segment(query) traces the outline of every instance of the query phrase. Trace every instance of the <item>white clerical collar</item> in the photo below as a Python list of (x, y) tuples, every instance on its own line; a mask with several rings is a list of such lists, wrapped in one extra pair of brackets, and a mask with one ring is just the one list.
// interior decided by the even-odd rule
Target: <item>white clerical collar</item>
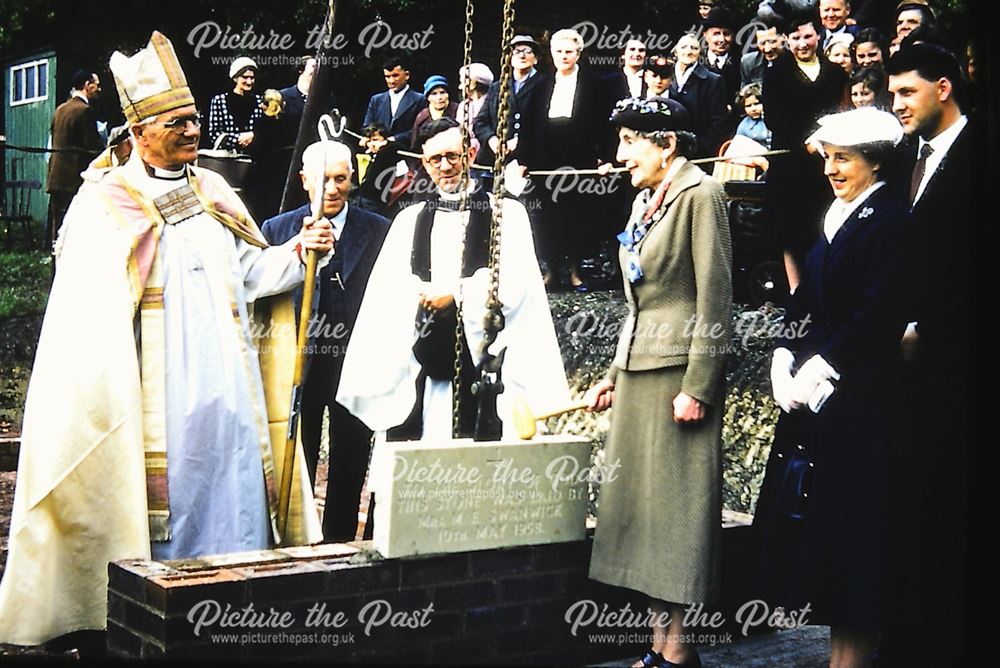
[(151, 171), (151, 175), (155, 178), (173, 180), (183, 178), (185, 174), (185, 168), (183, 166), (175, 170), (171, 170), (158, 167), (151, 165), (147, 165)]
[[(461, 197), (461, 192), (454, 192), (452, 193), (443, 191), (439, 186), (436, 190), (442, 200), (458, 202)], [(471, 195), (476, 188), (476, 180), (470, 178), (467, 190), (467, 195)]]
[(75, 97), (81, 100), (89, 106), (89, 98), (81, 91), (77, 90), (73, 90), (71, 93), (71, 97)]
[(878, 181), (849, 202), (838, 198), (831, 204), (824, 218), (824, 234), (828, 243), (832, 242), (837, 233), (858, 208), (877, 190), (884, 185), (884, 181)]

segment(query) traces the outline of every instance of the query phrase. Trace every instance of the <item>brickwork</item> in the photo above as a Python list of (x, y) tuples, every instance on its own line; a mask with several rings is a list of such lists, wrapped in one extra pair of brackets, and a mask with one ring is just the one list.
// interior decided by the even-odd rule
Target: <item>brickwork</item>
[[(174, 562), (128, 561), (111, 564), (109, 572), (108, 645), (112, 655), (141, 658), (168, 657), (218, 657), (249, 659), (330, 657), (341, 661), (429, 663), (511, 662), (545, 664), (558, 655), (562, 662), (580, 663), (586, 650), (581, 638), (573, 638), (562, 618), (569, 604), (588, 594), (591, 583), (586, 577), (590, 554), (590, 540), (579, 542), (384, 560), (369, 551), (367, 542), (319, 546)], [(210, 609), (206, 603), (189, 614), (201, 601), (215, 601), (222, 610), (242, 611), (252, 604), (254, 612), (289, 613), (287, 629), (223, 628), (217, 623), (194, 632), (201, 611)], [(386, 624), (366, 629), (363, 623), (389, 609), (412, 618), (418, 611), (429, 610), (424, 628), (394, 628)], [(246, 636), (247, 642), (223, 643), (212, 635), (259, 633), (285, 632), (284, 642), (270, 643)], [(343, 614), (344, 627), (327, 629), (315, 624), (324, 612), (330, 622), (338, 612)], [(298, 646), (287, 636), (313, 634)], [(306, 625), (311, 610), (313, 625)]]
[[(643, 643), (630, 640), (607, 642), (592, 637), (608, 631), (591, 624), (574, 637), (565, 618), (568, 607), (586, 598), (614, 612), (629, 604), (632, 610), (645, 610), (648, 601), (640, 594), (590, 581), (587, 576), (591, 547), (591, 538), (585, 541), (382, 560), (367, 542), (284, 549), (173, 562), (131, 561), (112, 563), (109, 568), (108, 643), (111, 655), (136, 658), (173, 657), (211, 657), (235, 659), (328, 658), (338, 662), (458, 664), (483, 663), (538, 665), (593, 663), (641, 652)], [(723, 577), (728, 599), (716, 607), (731, 621), (736, 605), (748, 598), (753, 565), (746, 558), (753, 554), (750, 527), (729, 523), (723, 531)], [(207, 600), (216, 602), (220, 613), (238, 615), (252, 606), (253, 614), (288, 614), (285, 627), (256, 628), (250, 625), (222, 627), (220, 621), (205, 624), (197, 636), (193, 631)], [(390, 610), (415, 625), (421, 613), (425, 623), (419, 629), (377, 624), (366, 630), (365, 622)], [(259, 634), (285, 633), (276, 640)]]

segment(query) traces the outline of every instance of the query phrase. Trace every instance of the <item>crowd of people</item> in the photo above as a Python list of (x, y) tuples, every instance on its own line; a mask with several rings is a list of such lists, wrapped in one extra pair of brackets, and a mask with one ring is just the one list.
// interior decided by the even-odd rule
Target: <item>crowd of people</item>
[[(487, 65), (475, 62), (457, 73), (457, 90), (445, 74), (431, 73), (417, 92), (404, 55), (383, 61), (385, 90), (370, 97), (356, 150), (336, 141), (313, 142), (302, 154), (301, 196), (312, 203), (280, 214), (272, 187), (289, 166), (272, 158), (303, 113), (317, 61), (303, 57), (295, 86), (255, 96), (255, 61), (237, 57), (228, 70), (235, 88), (211, 98), (206, 143), (264, 157), (242, 194), (264, 223), (260, 229), (233, 188), (196, 163), (202, 123), (169, 40), (155, 32), (149, 47), (130, 58), (115, 52), (110, 65), (122, 102), (133, 154), (109, 152), (92, 163), (60, 229), (55, 277), (27, 402), (7, 573), (0, 587), (0, 639), (34, 644), (65, 632), (103, 627), (100, 592), (108, 560), (139, 557), (177, 558), (282, 544), (353, 539), (362, 481), (378, 494), (386, 480), (391, 441), (472, 436), (477, 430), (493, 354), (503, 359), (503, 392), (496, 401), (497, 437), (513, 435), (510, 400), (524, 395), (538, 412), (568, 403), (569, 394), (544, 289), (594, 290), (587, 268), (604, 243), (615, 247), (628, 309), (609, 373), (585, 395), (590, 411), (615, 407), (606, 455), (622, 462), (622, 477), (603, 486), (590, 577), (641, 592), (674, 623), (653, 622), (651, 647), (635, 666), (700, 666), (698, 654), (680, 622), (685, 604), (716, 601), (720, 585), (721, 434), (732, 299), (732, 242), (724, 189), (696, 159), (717, 156), (732, 138), (776, 153), (752, 163), (766, 184), (765, 207), (783, 253), (789, 289), (786, 336), (775, 343), (770, 372), (772, 396), (782, 409), (754, 521), (761, 543), (755, 579), (761, 597), (787, 609), (811, 608), (813, 622), (831, 625), (833, 667), (946, 662), (961, 623), (968, 390), (971, 155), (979, 130), (967, 71), (939, 35), (926, 0), (900, 1), (891, 41), (852, 19), (848, 0), (822, 0), (801, 10), (760, 12), (755, 51), (741, 56), (733, 44), (738, 22), (719, 2), (701, 2), (695, 29), (680, 36), (670, 53), (649, 53), (641, 39), (625, 43), (620, 69), (602, 74), (582, 64), (583, 38), (569, 27), (547, 37), (553, 71), (541, 70), (542, 40), (520, 33), (507, 46), (512, 72), (506, 130), (500, 131), (501, 82)], [(277, 363), (253, 356), (252, 318), (279, 318), (281, 294), (301, 304), (306, 252), (321, 256), (302, 404), (302, 448), (295, 491), (299, 522), (283, 537), (275, 524), (276, 416), (267, 413)], [(491, 194), (492, 168), (504, 135), (509, 174), (588, 169), (599, 183), (621, 164), (628, 180), (617, 193), (531, 176), (533, 188), (497, 199)], [(323, 525), (308, 511), (327, 409), (331, 471)], [(49, 579), (79, 581), (69, 604), (54, 612), (57, 591), (34, 588), (42, 561)], [(927, 605), (955, 616), (934, 642), (921, 637)], [(106, 296), (92, 332), (72, 327), (94, 289)], [(492, 212), (503, 212), (498, 286), (489, 270)], [(117, 503), (93, 503), (107, 483), (113, 470)], [(52, 402), (69, 408), (58, 420), (45, 411)], [(497, 307), (506, 327), (486, 331)], [(97, 77), (80, 77), (87, 98)]]

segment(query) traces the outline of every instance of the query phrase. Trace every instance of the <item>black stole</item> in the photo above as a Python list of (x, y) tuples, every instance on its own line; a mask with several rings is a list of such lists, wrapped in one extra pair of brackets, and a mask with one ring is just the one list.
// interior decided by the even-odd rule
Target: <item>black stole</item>
[[(433, 313), (419, 306), (415, 318), (415, 328), (419, 335), (413, 347), (414, 356), (423, 368), (416, 381), (416, 401), (411, 413), (403, 423), (387, 432), (387, 441), (416, 440), (422, 436), (423, 395), (427, 378), (454, 381), (455, 347), (455, 334), (459, 325), (457, 308), (454, 303), (446, 309)], [(465, 232), (461, 277), (466, 278), (488, 265), (492, 212), (488, 196), (483, 188), (477, 188), (468, 197), (469, 221)], [(423, 281), (431, 281), (431, 235), (437, 210), (458, 211), (459, 201), (442, 200), (439, 196), (424, 204), (416, 219), (411, 254), (411, 271)], [(468, 346), (463, 343), (461, 354), (459, 437), (472, 437), (478, 407), (470, 388), (476, 379), (475, 367)]]

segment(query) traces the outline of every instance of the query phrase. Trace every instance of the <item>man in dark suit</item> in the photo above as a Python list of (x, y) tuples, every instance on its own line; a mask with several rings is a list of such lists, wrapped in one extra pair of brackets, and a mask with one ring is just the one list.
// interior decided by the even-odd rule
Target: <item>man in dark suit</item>
[[(527, 35), (516, 35), (512, 41), (510, 55), (512, 70), (508, 120), (508, 140), (509, 156), (518, 160), (519, 164), (530, 167), (538, 158), (541, 147), (543, 127), (543, 117), (546, 101), (541, 93), (549, 77), (543, 75), (536, 69), (539, 45), (533, 38)], [(492, 165), (499, 145), (498, 135), (500, 83), (498, 79), (489, 86), (486, 100), (473, 125), (473, 131), (480, 143), (479, 164)]]
[(765, 22), (764, 28), (759, 27), (755, 34), (757, 51), (745, 54), (741, 59), (740, 68), (741, 87), (751, 83), (763, 83), (764, 73), (784, 50), (784, 43), (785, 37), (778, 28), (775, 21)]
[[(725, 139), (729, 124), (729, 117), (725, 84), (719, 75), (710, 71), (700, 62), (701, 46), (697, 37), (689, 32), (680, 38), (674, 48), (676, 58), (675, 75), (669, 89), (669, 97), (683, 104), (690, 114), (692, 130), (696, 136), (697, 146), (694, 157), (714, 157)], [(712, 171), (709, 165), (706, 171)]]
[[(295, 84), (279, 90), (285, 105), (284, 114), (297, 120), (302, 118), (307, 98), (316, 69), (316, 58), (310, 54), (300, 58), (297, 67), (298, 78)], [(337, 107), (336, 97), (331, 93), (327, 109), (333, 109)]]
[(88, 70), (80, 70), (73, 76), (71, 93), (69, 99), (57, 107), (51, 125), (51, 148), (64, 151), (51, 154), (49, 161), (46, 190), (50, 194), (47, 238), (50, 244), (54, 241), (70, 203), (82, 183), (81, 173), (85, 170), (90, 162), (104, 147), (91, 106), (99, 97), (101, 89), (98, 75)]
[(823, 28), (820, 32), (820, 45), (819, 50), (825, 50), (833, 35), (845, 33), (854, 36), (859, 30), (859, 26), (847, 24), (851, 13), (851, 5), (849, 0), (819, 0), (818, 7)]
[[(963, 83), (957, 58), (944, 49), (926, 42), (902, 47), (886, 64), (894, 110), (911, 142), (907, 157), (912, 168), (904, 170), (903, 189), (908, 189), (911, 205), (911, 227), (907, 247), (911, 272), (908, 329), (902, 343), (904, 391), (895, 409), (898, 427), (890, 498), (897, 504), (892, 513), (893, 579), (889, 593), (892, 603), (883, 654), (888, 665), (949, 665), (960, 656), (965, 590), (966, 519), (968, 515), (967, 457), (971, 395), (969, 391), (971, 343), (971, 237), (973, 221), (973, 196), (981, 188), (972, 162), (975, 149), (987, 143), (963, 113)], [(927, 605), (947, 613), (946, 623), (938, 625), (933, 641), (925, 641)]]
[[(725, 84), (727, 106), (732, 113), (735, 98), (739, 91), (740, 85), (740, 64), (737, 56), (733, 49), (734, 31), (736, 27), (736, 19), (730, 11), (722, 7), (717, 7), (712, 10), (705, 21), (704, 31), (703, 35), (708, 46), (707, 52), (701, 61), (708, 70), (719, 75)], [(731, 129), (735, 130), (735, 121)]]
[[(301, 433), (310, 479), (314, 481), (318, 461), (324, 410), (329, 407), (329, 470), (323, 524), (324, 539), (333, 542), (354, 540), (356, 531), (359, 499), (368, 465), (372, 434), (363, 423), (334, 401), (339, 383), (343, 359), (366, 287), (368, 278), (389, 227), (388, 219), (347, 203), (352, 173), (352, 152), (340, 142), (318, 142), (307, 147), (303, 154), (302, 184), (312, 200), (318, 186), (317, 177), (326, 167), (326, 180), (323, 198), (323, 216), (332, 222), (336, 239), (333, 258), (318, 274), (318, 308), (310, 324), (310, 344), (302, 396)], [(310, 204), (267, 220), (261, 228), (270, 244), (281, 244), (295, 236), (310, 215)], [(299, 287), (294, 294), (297, 312), (301, 305), (302, 293)]]
[(393, 142), (400, 147), (408, 148), (411, 142), (411, 131), (417, 115), (426, 105), (426, 100), (423, 95), (409, 88), (410, 72), (400, 56), (390, 56), (383, 64), (383, 72), (387, 90), (372, 96), (369, 102), (362, 125), (366, 127), (376, 124), (387, 128), (387, 134), (380, 140), (360, 140), (361, 148), (366, 148), (372, 153), (377, 153), (388, 142)]

